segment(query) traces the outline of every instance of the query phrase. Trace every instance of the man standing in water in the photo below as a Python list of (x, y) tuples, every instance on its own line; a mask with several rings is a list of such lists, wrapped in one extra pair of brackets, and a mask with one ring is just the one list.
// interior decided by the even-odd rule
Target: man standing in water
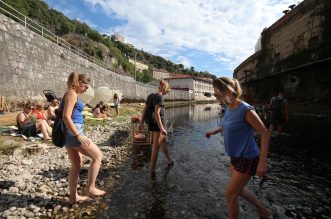
[(278, 132), (278, 135), (281, 135), (284, 122), (284, 119), (287, 123), (288, 119), (287, 102), (287, 101), (283, 96), (283, 92), (281, 91), (279, 91), (277, 96), (276, 97), (272, 97), (269, 104), (269, 108), (271, 111), (270, 124), (269, 131), (271, 135), (274, 128), (276, 128)]

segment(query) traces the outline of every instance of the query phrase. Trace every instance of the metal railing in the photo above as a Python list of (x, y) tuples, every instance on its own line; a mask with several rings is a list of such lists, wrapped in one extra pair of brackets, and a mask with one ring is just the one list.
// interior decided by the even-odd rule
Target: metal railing
[(119, 74), (125, 75), (127, 76), (129, 75), (125, 72), (115, 69), (111, 66), (106, 65), (106, 64), (92, 56), (86, 53), (80, 49), (69, 43), (67, 41), (48, 30), (46, 29), (35, 21), (26, 16), (9, 5), (2, 0), (0, 0), (0, 11), (4, 13), (4, 14), (22, 24), (27, 28), (58, 45), (79, 56), (91, 62), (109, 70), (111, 70)]

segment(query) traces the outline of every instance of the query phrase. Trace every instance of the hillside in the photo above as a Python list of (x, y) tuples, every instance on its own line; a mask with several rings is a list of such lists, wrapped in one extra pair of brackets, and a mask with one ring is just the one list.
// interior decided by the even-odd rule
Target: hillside
[(134, 76), (134, 65), (128, 61), (128, 58), (136, 58), (136, 60), (149, 66), (149, 70), (144, 70), (137, 75), (137, 80), (147, 83), (152, 80), (152, 69), (163, 69), (171, 73), (186, 74), (199, 77), (204, 77), (215, 78), (215, 76), (207, 72), (195, 71), (194, 67), (185, 68), (183, 64), (176, 64), (159, 56), (156, 56), (145, 51), (136, 49), (135, 47), (121, 42), (116, 42), (109, 36), (98, 32), (90, 27), (86, 23), (76, 20), (71, 20), (62, 13), (50, 8), (46, 3), (41, 0), (2, 0), (26, 16), (32, 19), (57, 35), (63, 38), (68, 42), (111, 67), (112, 69), (124, 71), (130, 75)]

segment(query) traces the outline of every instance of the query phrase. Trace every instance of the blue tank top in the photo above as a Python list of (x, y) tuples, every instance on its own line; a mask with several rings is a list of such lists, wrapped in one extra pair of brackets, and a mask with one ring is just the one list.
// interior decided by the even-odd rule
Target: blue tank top
[(250, 105), (243, 101), (235, 109), (231, 109), (227, 106), (224, 116), (221, 121), (221, 127), (223, 128), (224, 142), (226, 153), (231, 157), (256, 158), (259, 154), (259, 149), (256, 144), (253, 134), (253, 129), (251, 125), (245, 120), (245, 113), (249, 110), (254, 109)]
[(76, 103), (73, 109), (72, 115), (72, 119), (74, 123), (84, 124), (82, 111), (84, 110), (84, 103), (78, 98)]

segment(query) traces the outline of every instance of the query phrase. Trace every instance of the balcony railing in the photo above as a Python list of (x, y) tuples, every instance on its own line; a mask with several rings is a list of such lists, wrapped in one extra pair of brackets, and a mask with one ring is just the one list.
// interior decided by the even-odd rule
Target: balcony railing
[(0, 0), (0, 12), (16, 21), (20, 23), (34, 32), (58, 45), (79, 56), (95, 64), (107, 69), (123, 75), (128, 75), (126, 72), (115, 69), (111, 66), (105, 64), (105, 63), (98, 59), (86, 53), (80, 49), (64, 40), (64, 39), (56, 35), (39, 24), (35, 21), (26, 16), (11, 6), (6, 3), (2, 0)]

